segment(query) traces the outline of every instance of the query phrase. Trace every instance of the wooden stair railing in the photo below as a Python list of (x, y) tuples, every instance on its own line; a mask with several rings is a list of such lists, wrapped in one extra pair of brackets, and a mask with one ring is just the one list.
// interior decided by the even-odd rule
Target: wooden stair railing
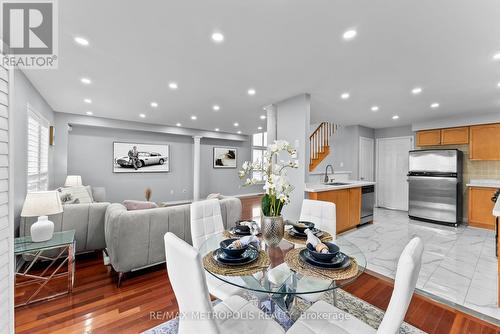
[(330, 138), (337, 130), (337, 125), (329, 122), (322, 122), (310, 136), (309, 138), (310, 142), (310, 156), (309, 171), (312, 172), (330, 152)]

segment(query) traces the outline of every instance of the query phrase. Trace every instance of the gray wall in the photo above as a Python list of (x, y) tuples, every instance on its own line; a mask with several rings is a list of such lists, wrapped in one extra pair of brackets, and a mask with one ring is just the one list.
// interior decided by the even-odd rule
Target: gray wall
[[(27, 183), (27, 109), (28, 103), (52, 125), (54, 124), (54, 114), (53, 110), (27, 78), (20, 70), (14, 70), (14, 77), (13, 102), (12, 115), (14, 140), (13, 141), (14, 148), (12, 153), (13, 155), (13, 162), (15, 167), (14, 174), (14, 206), (15, 230), (17, 231), (19, 224), (19, 218), (26, 195)], [(49, 146), (49, 189), (53, 187), (54, 181), (53, 165), (54, 157), (54, 147)]]
[(374, 134), (376, 139), (377, 138), (386, 138), (397, 137), (410, 136), (414, 136), (411, 125), (407, 125), (407, 126), (394, 127), (386, 128), (375, 129)]
[[(374, 138), (374, 129), (373, 129), (358, 125), (341, 127), (331, 138), (331, 142), (330, 153), (316, 168), (313, 173), (323, 173), (327, 165), (330, 164), (338, 171), (350, 171), (352, 172), (350, 176), (351, 179), (357, 179), (359, 172), (359, 138), (361, 137)], [(319, 125), (317, 124), (312, 126), (311, 133)]]
[[(254, 185), (245, 187), (241, 186), (244, 182), (238, 178), (238, 171), (241, 167), (244, 161), (251, 161), (251, 143), (249, 140), (244, 142), (202, 138), (201, 145), (200, 194), (202, 199), (210, 193), (219, 193), (227, 195), (235, 195), (249, 193), (257, 193), (263, 192), (262, 185)], [(237, 148), (237, 169), (213, 169), (213, 146), (222, 147), (232, 147)]]
[[(305, 195), (304, 191), (305, 183), (308, 179), (309, 147), (310, 111), (310, 96), (307, 94), (302, 94), (276, 104), (277, 108), (277, 140), (285, 140), (296, 147), (298, 156), (299, 168), (288, 170), (288, 177), (289, 181), (295, 188), (290, 197), (290, 203), (283, 208), (283, 215), (288, 219), (299, 219), (301, 207)], [(287, 161), (290, 159), (287, 153), (282, 157), (278, 157), (278, 159)]]
[[(152, 201), (167, 201), (188, 200), (192, 199), (193, 191), (193, 141), (192, 137), (140, 131), (79, 126), (73, 126), (69, 133), (68, 148), (68, 174), (81, 175), (84, 183), (94, 186), (102, 186), (106, 188), (107, 200), (113, 202), (120, 202), (126, 199), (144, 200), (144, 189), (149, 186), (153, 192)], [(250, 142), (233, 141), (214, 139), (202, 139), (201, 146), (201, 196), (205, 197), (210, 193), (221, 193), (227, 195), (234, 195), (262, 191), (262, 186), (240, 187), (241, 182), (237, 174), (238, 169), (214, 169), (212, 165), (213, 146), (229, 146), (238, 148), (238, 168), (246, 160), (251, 160)], [(170, 144), (171, 172), (167, 173), (112, 173), (113, 145), (114, 141)]]

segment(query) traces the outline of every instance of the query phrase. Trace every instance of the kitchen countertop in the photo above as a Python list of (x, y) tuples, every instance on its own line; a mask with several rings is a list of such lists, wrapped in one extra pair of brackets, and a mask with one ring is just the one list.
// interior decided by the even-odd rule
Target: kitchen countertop
[(500, 217), (500, 196), (499, 196), (493, 209), (493, 215), (497, 217)]
[(305, 190), (305, 192), (320, 192), (336, 190), (346, 189), (366, 186), (371, 185), (375, 185), (376, 183), (377, 182), (364, 181), (351, 180), (347, 181), (338, 181), (344, 183), (349, 183), (345, 185), (329, 185), (318, 183), (306, 183)]
[(494, 179), (478, 179), (474, 180), (469, 180), (471, 181), (467, 184), (465, 185), (468, 187), (483, 187), (500, 188), (500, 180)]

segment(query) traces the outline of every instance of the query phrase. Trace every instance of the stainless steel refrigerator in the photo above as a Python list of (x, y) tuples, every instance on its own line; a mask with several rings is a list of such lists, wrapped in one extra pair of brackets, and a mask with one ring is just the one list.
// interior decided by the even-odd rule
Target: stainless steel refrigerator
[(462, 220), (462, 207), (463, 203), (462, 188), (463, 153), (459, 150), (453, 149), (433, 149), (429, 150), (417, 150), (409, 152), (409, 172), (408, 176), (409, 188), (409, 217), (414, 219), (457, 226)]

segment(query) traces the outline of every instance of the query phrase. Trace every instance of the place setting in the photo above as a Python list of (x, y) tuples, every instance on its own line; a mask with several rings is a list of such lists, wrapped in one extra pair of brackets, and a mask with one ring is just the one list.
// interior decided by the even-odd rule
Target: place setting
[(333, 238), (331, 234), (325, 231), (316, 228), (314, 223), (306, 221), (293, 222), (287, 219), (286, 224), (290, 227), (286, 229), (285, 228), (284, 239), (293, 243), (300, 244), (306, 244), (307, 238), (306, 230), (310, 231), (310, 232), (322, 242), (325, 242), (333, 240)]
[(303, 231), (306, 236), (306, 247), (297, 248), (288, 252), (285, 257), (285, 261), (291, 270), (295, 271), (305, 276), (313, 276), (319, 278), (337, 280), (348, 279), (354, 277), (358, 274), (358, 265), (355, 259), (343, 253), (339, 246), (332, 242), (324, 241), (317, 237), (312, 229), (307, 228)]
[(212, 273), (227, 276), (241, 276), (250, 275), (263, 270), (270, 265), (269, 257), (266, 252), (260, 249), (260, 242), (257, 236), (253, 235), (249, 235), (239, 238), (229, 238), (221, 241), (218, 248), (210, 252), (203, 257), (203, 264), (206, 270)]
[(258, 225), (256, 221), (252, 220), (241, 220), (236, 222), (235, 226), (232, 227), (225, 231), (224, 232), (224, 236), (230, 238), (248, 236), (252, 235), (256, 236), (260, 234), (260, 230)]

